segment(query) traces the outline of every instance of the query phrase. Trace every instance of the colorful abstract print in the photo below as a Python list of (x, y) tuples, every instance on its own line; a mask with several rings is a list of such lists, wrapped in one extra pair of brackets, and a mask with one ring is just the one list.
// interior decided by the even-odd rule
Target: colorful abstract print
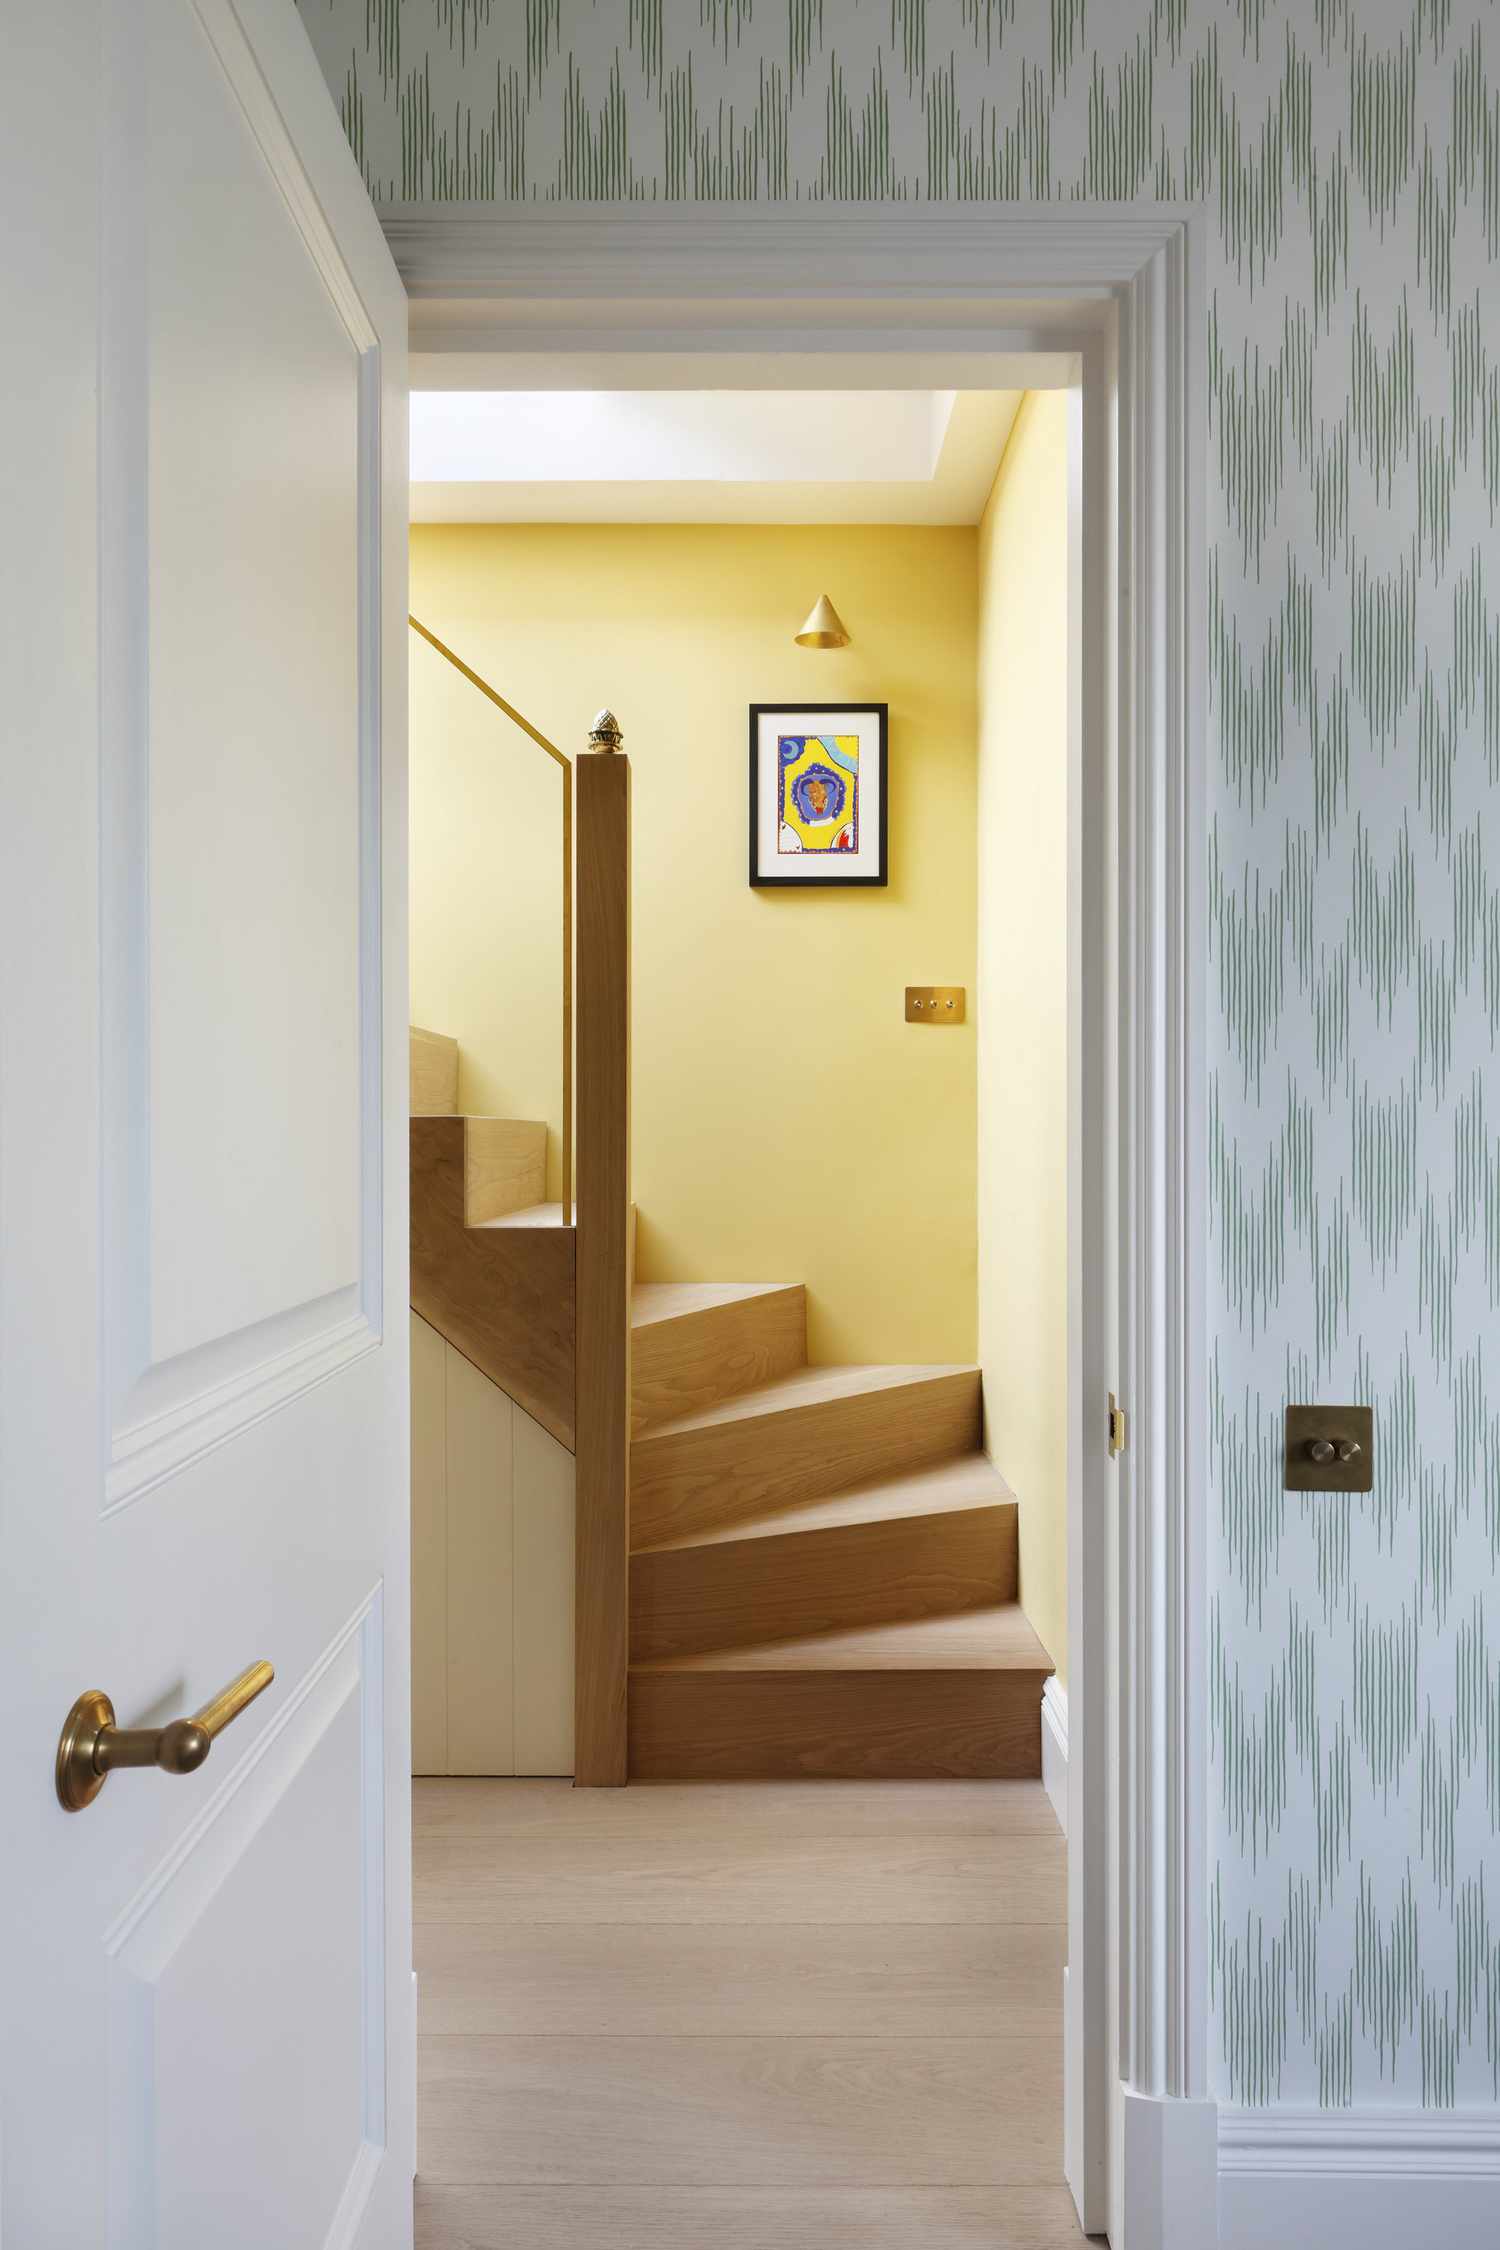
[(778, 737), (778, 767), (780, 783), (777, 855), (781, 856), (815, 853), (849, 853), (858, 849), (858, 735), (785, 735)]
[[(1209, 320), (1196, 345), (1209, 396), (1208, 779), (1210, 1279), (1211, 1991), (1219, 2095), (1245, 2104), (1492, 2104), (1500, 2094), (1500, 335), (1500, 6), (1464, 0), (300, 0), (371, 192), (384, 201), (1168, 203), (1204, 214)], [(1288, 1399), (1374, 1403), (1375, 1490), (1354, 1502), (1281, 1491), (1281, 1409)]]

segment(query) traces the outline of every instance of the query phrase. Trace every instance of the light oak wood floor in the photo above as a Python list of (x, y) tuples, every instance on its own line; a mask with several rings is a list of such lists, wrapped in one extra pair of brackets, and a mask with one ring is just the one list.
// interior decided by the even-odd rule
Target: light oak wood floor
[(1059, 2250), (1082, 2243), (1061, 2168), (1061, 1984), (1065, 1945), (1065, 1849), (1039, 1782), (655, 1784), (586, 1792), (557, 1781), (450, 1779), (415, 1784), (416, 1939), (420, 2014), (418, 2250)]

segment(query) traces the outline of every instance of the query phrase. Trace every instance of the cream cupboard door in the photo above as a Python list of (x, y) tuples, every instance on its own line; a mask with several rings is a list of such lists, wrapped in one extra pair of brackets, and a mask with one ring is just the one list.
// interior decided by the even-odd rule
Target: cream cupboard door
[[(289, 2250), (410, 2243), (414, 2095), (409, 1925), (405, 1004), (405, 300), (291, 0), (70, 0), (7, 8), (0, 139), (5, 321), (0, 626), (0, 1754), (3, 1758), (0, 2235), (5, 2250)], [(53, 1781), (59, 1729), (80, 1691), (103, 1690), (123, 1727), (154, 1728), (197, 1709), (257, 1658), (276, 1676), (190, 1773), (117, 1769), (84, 1811), (63, 1811)]]

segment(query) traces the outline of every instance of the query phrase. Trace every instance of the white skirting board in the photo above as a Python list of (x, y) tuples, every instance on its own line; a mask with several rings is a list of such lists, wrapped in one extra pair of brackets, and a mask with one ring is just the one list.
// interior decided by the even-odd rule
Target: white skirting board
[(1219, 2250), (1418, 2250), (1466, 2250), (1500, 2242), (1500, 2114), (1493, 2110), (1435, 2112), (1391, 2107), (1336, 2112), (1219, 2110)]
[(1068, 1707), (1067, 1692), (1053, 1675), (1045, 1682), (1042, 1698), (1042, 1778), (1047, 1795), (1064, 1834), (1067, 1830), (1068, 1762)]
[(1120, 2224), (1116, 2250), (1212, 2250), (1217, 2230), (1216, 2109), (1211, 2100), (1152, 2097), (1122, 2086), (1116, 2144), (1123, 2173), (1117, 2189)]
[(1323, 2112), (1293, 2108), (1247, 2111), (1200, 2100), (1151, 2099), (1123, 2087), (1117, 2144), (1123, 2169), (1117, 2250), (1492, 2250), (1500, 2241), (1500, 2109), (1437, 2112), (1392, 2106)]

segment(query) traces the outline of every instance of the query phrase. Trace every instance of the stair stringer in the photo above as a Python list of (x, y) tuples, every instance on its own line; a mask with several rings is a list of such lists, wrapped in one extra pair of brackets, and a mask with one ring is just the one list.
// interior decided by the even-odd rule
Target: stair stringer
[(470, 1190), (482, 1167), (469, 1150), (469, 1127), (477, 1121), (454, 1115), (413, 1116), (410, 1126), (411, 1259), (410, 1301), (415, 1311), (572, 1452), (574, 1445), (575, 1375), (575, 1232), (557, 1223), (511, 1224), (514, 1214), (472, 1221)]

